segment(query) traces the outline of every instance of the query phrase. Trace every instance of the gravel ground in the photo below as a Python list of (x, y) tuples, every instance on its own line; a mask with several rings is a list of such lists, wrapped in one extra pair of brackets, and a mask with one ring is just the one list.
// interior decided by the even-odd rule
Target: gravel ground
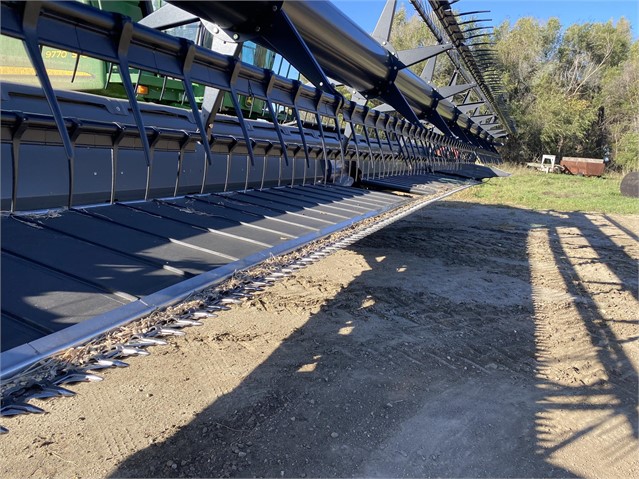
[(638, 329), (637, 273), (639, 217), (533, 211), (446, 201), (428, 207), (299, 272), (261, 294), (163, 346), (151, 349), (151, 357), (130, 359), (130, 368), (106, 371), (105, 382), (72, 386), (78, 396), (47, 402), (44, 416), (20, 416), (3, 422), (12, 432), (0, 437), (1, 477), (349, 477), (635, 477), (639, 476), (637, 399)]

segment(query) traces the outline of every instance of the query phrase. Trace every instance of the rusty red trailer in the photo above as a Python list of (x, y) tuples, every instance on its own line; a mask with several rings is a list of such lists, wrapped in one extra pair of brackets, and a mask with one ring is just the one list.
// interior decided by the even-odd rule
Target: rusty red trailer
[(584, 158), (574, 157), (563, 157), (560, 163), (565, 169), (565, 171), (573, 175), (592, 176), (602, 176), (605, 168), (605, 164), (603, 159)]

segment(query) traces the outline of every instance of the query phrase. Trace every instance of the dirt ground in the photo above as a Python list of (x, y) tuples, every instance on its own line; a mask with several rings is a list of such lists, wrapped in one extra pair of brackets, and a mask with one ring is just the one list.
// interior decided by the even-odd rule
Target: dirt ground
[(0, 477), (350, 477), (639, 477), (637, 404), (639, 355), (638, 300), (639, 216), (544, 212), (457, 202), (453, 199), (430, 206), (305, 269), (262, 294), (164, 346), (152, 348), (150, 357), (130, 359), (130, 368), (106, 371), (103, 382), (73, 386), (78, 396), (45, 403), (46, 416), (23, 416), (2, 421), (12, 432), (0, 438)]

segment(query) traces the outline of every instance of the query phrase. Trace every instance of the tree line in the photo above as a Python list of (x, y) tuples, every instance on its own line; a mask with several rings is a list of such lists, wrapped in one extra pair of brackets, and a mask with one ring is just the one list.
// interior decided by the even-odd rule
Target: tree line
[[(608, 158), (615, 167), (628, 171), (639, 169), (639, 41), (633, 41), (629, 22), (622, 18), (616, 22), (576, 24), (563, 28), (558, 18), (552, 18), (544, 22), (531, 17), (525, 17), (512, 24), (506, 21), (494, 29), (489, 47), (494, 51), (494, 68), (504, 87), (503, 95), (517, 128), (517, 133), (508, 137), (500, 152), (505, 161), (530, 162), (540, 158), (542, 154), (599, 158)], [(434, 38), (417, 14), (409, 17), (403, 7), (397, 13), (392, 31), (391, 42), (397, 50), (434, 43)], [(440, 55), (433, 82), (437, 86), (446, 85), (455, 69), (449, 60)], [(419, 74), (424, 64), (412, 68)], [(487, 48), (483, 45), (470, 48)], [(480, 42), (487, 42), (485, 36)]]

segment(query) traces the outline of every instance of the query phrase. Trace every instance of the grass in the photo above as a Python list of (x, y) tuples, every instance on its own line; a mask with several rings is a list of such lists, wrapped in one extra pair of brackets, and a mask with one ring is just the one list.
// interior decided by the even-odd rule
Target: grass
[(509, 177), (484, 180), (483, 184), (466, 190), (454, 196), (453, 200), (518, 207), (538, 210), (550, 210), (568, 212), (573, 211), (626, 214), (639, 214), (639, 199), (621, 196), (619, 187), (623, 176), (615, 173), (606, 174), (602, 178), (574, 176), (563, 174), (548, 174), (518, 165), (507, 164), (499, 167), (513, 175)]

